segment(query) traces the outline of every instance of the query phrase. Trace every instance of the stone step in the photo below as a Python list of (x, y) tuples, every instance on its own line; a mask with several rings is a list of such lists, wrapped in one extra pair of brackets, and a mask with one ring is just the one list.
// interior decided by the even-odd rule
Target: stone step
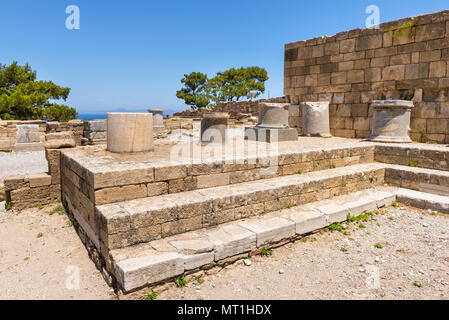
[(253, 217), (231, 222), (211, 228), (189, 232), (146, 243), (111, 251), (113, 272), (121, 289), (127, 292), (177, 277), (183, 274), (206, 268), (245, 257), (248, 253), (264, 247), (269, 247), (287, 241), (293, 241), (307, 234), (325, 227), (333, 223), (346, 221), (348, 214), (355, 216), (368, 211), (373, 211), (391, 204), (396, 197), (394, 188), (377, 187), (371, 189), (355, 192), (348, 195), (337, 196), (330, 200), (324, 200), (290, 208), (285, 210), (278, 210), (260, 217)]
[(449, 213), (449, 196), (442, 196), (429, 193), (423, 192), (407, 189), (400, 188), (397, 192), (397, 201), (422, 209), (426, 209), (443, 213)]
[(269, 179), (260, 180), (232, 185), (158, 196), (97, 206), (95, 212), (97, 232), (100, 241), (107, 249), (114, 249), (126, 247), (134, 244), (147, 242), (156, 239), (253, 216), (258, 216), (266, 213), (333, 197), (384, 184), (385, 164), (371, 163), (313, 172)]
[(449, 194), (449, 172), (440, 170), (428, 169), (423, 168), (388, 164), (386, 168), (385, 182), (398, 187), (444, 196)]
[[(61, 156), (62, 189), (70, 196), (84, 199), (77, 207), (81, 206), (88, 207), (148, 197), (209, 188), (283, 176), (309, 172), (373, 162), (375, 145), (364, 142), (351, 143), (347, 142), (337, 147), (305, 149), (299, 145), (285, 146), (281, 145), (277, 151), (263, 152), (259, 150), (253, 154), (251, 150), (236, 154), (224, 154), (221, 159), (213, 158), (203, 158), (193, 154), (191, 158), (168, 159), (166, 154), (163, 158), (159, 153), (167, 152), (167, 146), (156, 145), (154, 154), (134, 154), (118, 155), (107, 153), (99, 147), (91, 147), (80, 149), (68, 149), (63, 151)], [(73, 203), (77, 203), (76, 199), (72, 199)]]
[(445, 145), (439, 144), (426, 144), (420, 143), (402, 144), (380, 143), (375, 143), (375, 161), (392, 164), (408, 166), (412, 164), (417, 167), (447, 171), (449, 171), (449, 148)]

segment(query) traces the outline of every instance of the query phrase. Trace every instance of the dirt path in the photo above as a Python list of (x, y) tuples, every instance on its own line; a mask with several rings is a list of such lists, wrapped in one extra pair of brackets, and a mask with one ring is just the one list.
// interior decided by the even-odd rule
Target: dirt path
[(307, 242), (299, 241), (274, 250), (270, 257), (255, 256), (251, 258), (251, 266), (246, 266), (242, 260), (212, 274), (202, 276), (200, 282), (193, 279), (182, 289), (172, 284), (167, 290), (159, 293), (158, 299), (449, 299), (449, 216), (431, 215), (426, 212), (408, 208), (395, 208), (382, 215), (374, 216), (371, 221), (349, 226), (344, 232), (328, 232), (307, 237)]
[[(48, 206), (40, 210), (38, 208), (25, 210), (19, 214), (3, 211), (4, 203), (0, 203), (0, 299), (109, 299), (115, 297), (110, 294), (110, 289), (92, 262), (74, 229), (70, 224), (68, 217), (60, 210), (62, 208), (59, 203)], [(79, 288), (77, 288), (77, 277), (79, 281)]]

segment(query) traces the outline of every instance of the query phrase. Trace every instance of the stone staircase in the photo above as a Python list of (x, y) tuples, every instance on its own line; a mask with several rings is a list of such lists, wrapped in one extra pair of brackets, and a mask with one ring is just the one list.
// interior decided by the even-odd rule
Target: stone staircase
[[(336, 222), (346, 221), (348, 214), (356, 215), (390, 205), (395, 200), (408, 203), (417, 207), (449, 213), (449, 198), (446, 191), (449, 187), (448, 150), (431, 146), (409, 147), (359, 143), (345, 146), (312, 150), (281, 150), (276, 157), (277, 169), (269, 175), (260, 175), (267, 159), (257, 158), (251, 165), (247, 158), (242, 164), (230, 164), (218, 160), (184, 161), (144, 161), (136, 156), (111, 161), (111, 156), (97, 157), (102, 153), (95, 152), (95, 163), (88, 151), (66, 151), (61, 156), (61, 170), (63, 194), (80, 233), (98, 266), (111, 280), (111, 284), (127, 293), (175, 278), (181, 275), (243, 258), (251, 252), (297, 239)], [(424, 161), (430, 155), (439, 161)], [(399, 165), (394, 162), (401, 158)]]
[(284, 210), (276, 210), (262, 216), (241, 219), (213, 227), (185, 233), (145, 243), (111, 251), (118, 282), (125, 291), (131, 291), (182, 275), (184, 273), (208, 267), (234, 259), (245, 257), (252, 251), (288, 241), (293, 241), (309, 233), (323, 228), (333, 223), (346, 221), (348, 214), (357, 215), (364, 212), (377, 210), (390, 204), (396, 197), (392, 188), (384, 188), (380, 187), (335, 197), (331, 200), (325, 200), (288, 208)]
[(96, 213), (101, 243), (105, 243), (111, 249), (116, 249), (181, 233), (214, 226), (223, 223), (259, 215), (266, 213), (336, 196), (384, 184), (385, 166), (381, 164), (371, 163), (318, 171), (313, 172), (247, 182), (224, 186), (144, 198), (97, 206)]

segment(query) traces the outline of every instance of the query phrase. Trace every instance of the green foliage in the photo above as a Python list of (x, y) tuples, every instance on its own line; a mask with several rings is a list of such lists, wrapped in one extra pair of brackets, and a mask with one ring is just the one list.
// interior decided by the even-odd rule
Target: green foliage
[(341, 232), (343, 229), (342, 225), (340, 225), (342, 224), (338, 222), (336, 223), (331, 224), (328, 228), (328, 230), (332, 232), (336, 231)]
[(56, 213), (60, 214), (58, 215), (62, 215), (66, 214), (66, 211), (64, 207), (60, 205), (56, 207), (48, 214), (52, 215)]
[(409, 161), (409, 166), (412, 167), (417, 167), (418, 163), (419, 162), (417, 162), (410, 160)]
[(375, 246), (374, 247), (378, 249), (382, 249), (383, 247), (381, 244), (377, 243), (373, 245)]
[(347, 248), (343, 247), (340, 249), (340, 251), (345, 252), (349, 251), (348, 250)]
[(183, 274), (179, 279), (175, 281), (176, 286), (179, 288), (183, 287), (187, 284), (187, 280), (185, 278)]
[(39, 238), (43, 237), (43, 233), (41, 232), (37, 234), (37, 238)]
[(12, 202), (9, 201), (5, 203), (5, 210), (7, 210), (8, 211), (12, 209)]
[(390, 29), (390, 31), (393, 31), (393, 34), (395, 38), (400, 39), (403, 35), (403, 31), (408, 31), (408, 32), (407, 36), (409, 40), (414, 40), (415, 38), (415, 31), (418, 24), (418, 22), (414, 20), (413, 20), (406, 22), (400, 26), (395, 28)]
[(77, 117), (76, 109), (54, 103), (49, 101), (62, 99), (65, 101), (70, 93), (70, 89), (61, 87), (50, 81), (36, 81), (36, 72), (32, 70), (28, 63), (24, 66), (19, 66), (17, 62), (14, 62), (8, 66), (0, 64), (0, 118), (7, 120), (26, 120), (37, 119), (67, 121)]
[(265, 83), (268, 79), (267, 71), (259, 67), (239, 68), (232, 68), (223, 72), (218, 72), (215, 77), (208, 79), (207, 75), (199, 72), (193, 72), (189, 74), (185, 74), (181, 81), (184, 87), (176, 92), (176, 96), (187, 104), (194, 108), (202, 108), (209, 107), (212, 101), (216, 103), (227, 101), (238, 101), (243, 97), (247, 97), (250, 92), (254, 98), (265, 91)]
[(263, 247), (261, 250), (260, 255), (263, 256), (268, 256), (272, 255), (273, 250), (269, 248)]
[(69, 212), (69, 208), (68, 203), (65, 197), (63, 195), (60, 201), (58, 198), (57, 202), (61, 202), (64, 209), (65, 209), (65, 213)]
[(185, 104), (189, 105), (195, 108), (203, 108), (209, 106), (210, 102), (208, 84), (208, 79), (207, 75), (202, 73), (197, 72), (193, 72), (189, 74), (185, 74), (183, 79), (181, 81), (185, 87), (175, 93), (178, 98), (184, 100)]
[(398, 202), (394, 200), (394, 202), (393, 200), (391, 205), (394, 207), (399, 207), (399, 206)]
[(196, 279), (196, 281), (200, 284), (202, 284), (204, 282), (204, 278), (203, 280), (201, 276), (197, 276)]
[(416, 282), (413, 282), (413, 285), (419, 288), (422, 288), (422, 284), (418, 282), (414, 281)]
[(233, 101), (235, 98), (237, 102), (243, 97), (247, 97), (250, 92), (252, 92), (254, 97), (256, 97), (265, 91), (265, 83), (268, 79), (267, 71), (263, 68), (257, 67), (250, 67), (246, 68), (242, 67), (240, 69), (232, 68), (223, 72), (218, 72), (216, 76), (210, 80), (208, 86), (210, 89), (211, 97), (214, 102)]
[(152, 291), (152, 292), (145, 297), (145, 300), (156, 300), (158, 296), (158, 293), (153, 290)]

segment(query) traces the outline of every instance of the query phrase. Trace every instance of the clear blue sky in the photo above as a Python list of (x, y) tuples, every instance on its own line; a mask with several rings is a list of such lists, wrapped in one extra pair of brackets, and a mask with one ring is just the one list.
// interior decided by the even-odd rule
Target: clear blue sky
[[(424, 1), (420, 0), (372, 0), (368, 1), (330, 0), (311, 1), (289, 0), (146, 0), (110, 1), (102, 0), (0, 0), (0, 28), (1, 32), (0, 63), (8, 64), (15, 60), (22, 64), (28, 62), (38, 73), (38, 79), (49, 80), (72, 89), (67, 103), (82, 113), (95, 113), (122, 108), (132, 110), (154, 107), (179, 110), (185, 108), (184, 104), (174, 96), (183, 74), (195, 71), (204, 72), (211, 76), (230, 67), (251, 66), (260, 66), (267, 69), (270, 79), (267, 83), (267, 92), (262, 96), (281, 96), (283, 89), (283, 45), (287, 43), (365, 26), (365, 8), (372, 4), (380, 6), (382, 22), (423, 13), (428, 13), (449, 8), (449, 2), (445, 0)], [(73, 4), (80, 8), (81, 30), (67, 30), (65, 26), (66, 15), (65, 8)]]

